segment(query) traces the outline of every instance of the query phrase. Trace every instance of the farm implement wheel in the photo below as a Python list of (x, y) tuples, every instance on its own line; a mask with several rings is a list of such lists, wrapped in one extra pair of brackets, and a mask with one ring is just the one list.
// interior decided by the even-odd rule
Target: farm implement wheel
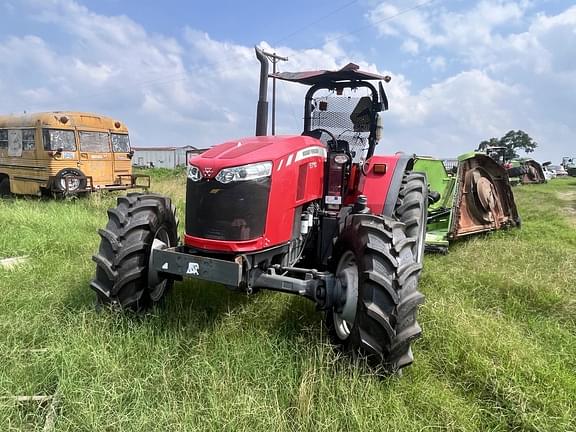
[(175, 209), (169, 198), (159, 195), (138, 193), (118, 198), (117, 207), (108, 211), (109, 219), (105, 229), (99, 231), (101, 239), (99, 251), (93, 258), (97, 265), (95, 278), (90, 285), (96, 291), (98, 302), (136, 311), (141, 311), (160, 301), (171, 286), (172, 281), (161, 278), (154, 272), (150, 271), (149, 261), (152, 249), (172, 247), (177, 244), (177, 221)]
[(424, 296), (416, 290), (422, 265), (415, 261), (412, 250), (416, 239), (406, 237), (404, 224), (387, 218), (371, 215), (357, 215), (348, 219), (335, 250), (335, 272), (342, 289), (341, 304), (327, 313), (327, 324), (332, 341), (345, 351), (366, 356), (370, 364), (381, 366), (391, 374), (412, 363), (411, 342), (420, 335), (421, 330), (416, 320), (418, 306), (423, 302)]
[(395, 213), (396, 218), (406, 225), (406, 237), (415, 239), (412, 250), (416, 263), (422, 263), (425, 247), (428, 201), (428, 188), (425, 174), (421, 173), (406, 172), (404, 177), (396, 206)]

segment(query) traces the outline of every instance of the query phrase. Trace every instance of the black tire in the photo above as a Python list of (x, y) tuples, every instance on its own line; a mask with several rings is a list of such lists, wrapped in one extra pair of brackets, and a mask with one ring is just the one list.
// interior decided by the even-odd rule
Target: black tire
[(1, 176), (3, 177), (0, 177), (0, 197), (10, 196), (11, 192), (10, 186), (10, 182), (9, 177), (5, 176)]
[(416, 239), (412, 251), (417, 263), (422, 263), (424, 254), (428, 207), (428, 189), (426, 175), (422, 173), (406, 172), (404, 176), (395, 209), (395, 217), (406, 225), (406, 237)]
[[(424, 302), (424, 296), (417, 290), (417, 286), (422, 266), (415, 262), (412, 250), (415, 239), (406, 237), (404, 224), (386, 217), (371, 215), (355, 215), (348, 218), (340, 238), (335, 247), (333, 270), (341, 281), (346, 281), (348, 276), (354, 277), (354, 266), (356, 266), (357, 293), (355, 301), (353, 291), (347, 283), (343, 299), (350, 295), (354, 313), (353, 323), (346, 320), (347, 299), (342, 307), (328, 312), (326, 321), (331, 340), (346, 352), (366, 357), (372, 366), (381, 367), (386, 373), (394, 373), (414, 362), (410, 343), (421, 335), (421, 329), (416, 320), (418, 306)], [(353, 256), (354, 264), (350, 267), (342, 268), (340, 264)]]
[(507, 170), (508, 176), (511, 177), (521, 177), (527, 173), (527, 170), (525, 166), (520, 166), (518, 167), (513, 167)]
[(163, 279), (153, 286), (149, 286), (149, 261), (153, 244), (155, 239), (161, 240), (168, 248), (177, 245), (177, 230), (178, 222), (175, 209), (168, 197), (159, 195), (134, 193), (117, 198), (117, 207), (108, 210), (109, 219), (105, 229), (99, 231), (101, 241), (98, 253), (92, 258), (96, 263), (96, 275), (89, 285), (96, 291), (98, 302), (136, 311), (143, 311), (161, 301), (172, 285), (172, 280)]
[[(87, 179), (85, 175), (79, 170), (74, 168), (65, 168), (58, 172), (54, 178), (53, 188), (56, 192), (63, 193), (74, 193), (80, 190), (85, 190), (87, 185)], [(70, 176), (76, 177), (73, 181), (69, 181), (69, 190), (66, 189), (66, 182), (65, 177)]]

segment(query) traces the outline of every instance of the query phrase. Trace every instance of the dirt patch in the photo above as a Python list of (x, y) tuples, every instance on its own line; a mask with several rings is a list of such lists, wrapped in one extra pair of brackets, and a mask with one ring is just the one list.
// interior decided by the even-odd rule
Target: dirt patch
[(562, 214), (572, 223), (572, 225), (576, 226), (576, 191), (570, 191), (568, 192), (557, 192), (558, 198), (563, 201), (572, 205), (570, 206), (562, 207), (561, 210)]
[(557, 192), (557, 194), (558, 198), (564, 201), (576, 201), (576, 191), (570, 191), (568, 192)]
[(571, 207), (562, 207), (561, 210), (562, 214), (567, 218), (572, 225), (576, 226), (576, 209)]

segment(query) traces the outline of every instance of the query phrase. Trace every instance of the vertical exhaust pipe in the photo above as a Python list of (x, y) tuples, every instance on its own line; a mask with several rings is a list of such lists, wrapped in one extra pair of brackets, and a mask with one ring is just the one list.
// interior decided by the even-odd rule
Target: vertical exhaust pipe
[(263, 136), (267, 135), (268, 107), (267, 95), (268, 85), (269, 62), (267, 57), (264, 54), (262, 50), (257, 47), (255, 47), (256, 56), (261, 65), (260, 76), (259, 97), (257, 106), (256, 123), (256, 136)]

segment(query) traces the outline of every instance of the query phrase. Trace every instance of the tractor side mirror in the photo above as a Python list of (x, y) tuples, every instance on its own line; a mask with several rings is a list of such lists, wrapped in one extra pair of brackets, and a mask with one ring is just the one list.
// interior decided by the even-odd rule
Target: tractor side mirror
[[(389, 108), (388, 99), (384, 89), (381, 81), (379, 81), (379, 91), (380, 101), (381, 107), (382, 105), (381, 111), (387, 111)], [(387, 82), (391, 81), (390, 80), (389, 78), (386, 82)]]

